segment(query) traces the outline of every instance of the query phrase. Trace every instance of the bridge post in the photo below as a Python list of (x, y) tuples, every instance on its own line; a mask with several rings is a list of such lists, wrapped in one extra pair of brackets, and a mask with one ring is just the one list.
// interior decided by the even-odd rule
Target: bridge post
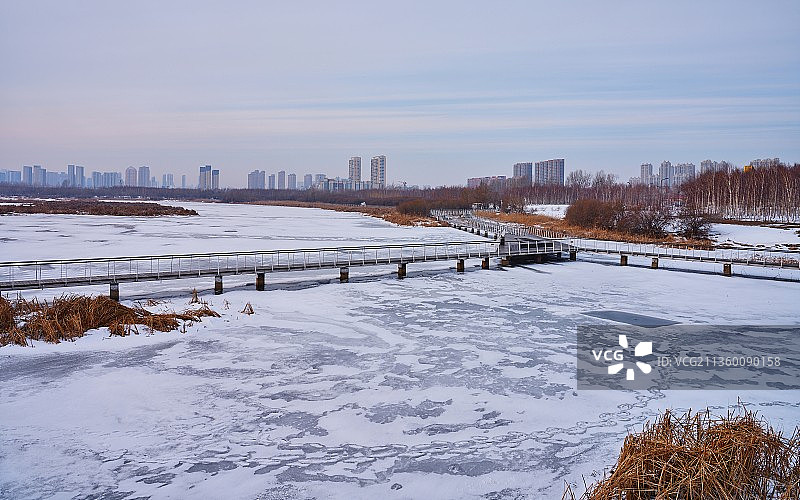
[(463, 273), (465, 270), (465, 263), (464, 259), (458, 259), (457, 262), (457, 267), (456, 265), (457, 272)]
[(488, 235), (488, 231), (484, 231), (483, 236), (486, 238), (490, 237)]
[(653, 257), (651, 263), (651, 268), (654, 269), (658, 269), (659, 265), (659, 260), (657, 257)]
[(482, 259), (481, 268), (484, 269), (489, 269), (490, 260), (489, 257), (486, 257)]
[(497, 233), (494, 233), (493, 239), (496, 240), (498, 239), (498, 237)]
[(117, 302), (119, 302), (119, 283), (115, 282), (114, 283), (110, 283), (110, 290), (109, 297), (113, 300)]
[(732, 266), (730, 263), (726, 263), (724, 264), (723, 265), (723, 275), (728, 277), (732, 276)]
[(504, 236), (500, 236), (499, 244), (501, 245), (501, 246), (505, 244), (505, 236), (503, 235)]
[(349, 268), (347, 267), (343, 267), (341, 268), (340, 269), (340, 282), (344, 283), (349, 281)]
[(256, 276), (256, 281), (255, 286), (257, 291), (264, 291), (265, 287), (265, 273), (257, 273)]
[(569, 254), (569, 260), (572, 261), (576, 261), (577, 257), (577, 251), (570, 251)]
[(214, 294), (217, 295), (221, 295), (223, 292), (223, 283), (222, 276), (220, 275), (215, 275), (214, 290)]
[(398, 266), (398, 278), (401, 279), (406, 277), (407, 272), (406, 267), (406, 263), (399, 263)]
[(501, 257), (500, 264), (502, 266), (509, 266), (511, 265), (511, 261), (509, 256), (504, 256), (506, 257)]
[(620, 266), (627, 266), (628, 264), (628, 256), (623, 254), (621, 254), (620, 257)]

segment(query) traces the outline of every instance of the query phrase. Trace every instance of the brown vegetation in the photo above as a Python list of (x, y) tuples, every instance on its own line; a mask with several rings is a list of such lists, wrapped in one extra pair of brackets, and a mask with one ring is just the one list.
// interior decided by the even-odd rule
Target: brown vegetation
[(287, 206), (309, 208), (315, 208), (345, 212), (356, 212), (382, 219), (388, 222), (400, 225), (409, 226), (425, 226), (429, 227), (442, 226), (446, 226), (446, 224), (438, 221), (429, 215), (429, 211), (424, 215), (409, 213), (403, 213), (395, 207), (387, 206), (357, 205), (347, 205), (328, 203), (319, 203), (292, 201), (264, 201), (262, 202), (253, 202), (258, 205)]
[(58, 344), (61, 340), (71, 340), (83, 336), (86, 331), (107, 326), (111, 335), (126, 336), (132, 333), (138, 334), (138, 325), (142, 325), (150, 331), (170, 331), (179, 328), (179, 321), (188, 322), (200, 322), (202, 317), (209, 316), (220, 317), (217, 313), (204, 304), (198, 309), (192, 309), (181, 312), (153, 313), (138, 305), (132, 308), (118, 303), (105, 296), (91, 297), (76, 295), (64, 295), (49, 301), (27, 300), (23, 298), (11, 300), (0, 297), (0, 346), (10, 344), (27, 345), (29, 340), (39, 340)]
[(498, 221), (521, 224), (527, 226), (536, 226), (565, 234), (571, 237), (615, 241), (621, 241), (633, 243), (655, 244), (687, 246), (692, 248), (705, 249), (710, 248), (711, 244), (710, 240), (683, 238), (668, 234), (660, 237), (637, 234), (632, 234), (619, 230), (599, 228), (586, 228), (570, 224), (565, 220), (538, 214), (512, 213), (500, 213), (488, 211), (479, 211), (477, 215)]
[[(626, 437), (616, 464), (609, 475), (588, 489), (581, 499), (643, 500), (648, 499), (793, 499), (800, 498), (800, 428), (796, 428), (791, 436), (787, 437), (776, 431), (754, 412), (742, 406), (722, 417), (712, 417), (709, 411), (699, 413), (678, 415), (668, 410), (654, 421), (645, 425), (643, 431)], [(569, 486), (563, 498), (576, 498)]]
[(169, 215), (198, 215), (196, 211), (180, 207), (170, 206), (147, 202), (105, 202), (93, 200), (5, 200), (15, 203), (8, 205), (0, 205), (0, 215), (9, 214), (54, 214), (132, 216), (142, 216), (149, 217)]

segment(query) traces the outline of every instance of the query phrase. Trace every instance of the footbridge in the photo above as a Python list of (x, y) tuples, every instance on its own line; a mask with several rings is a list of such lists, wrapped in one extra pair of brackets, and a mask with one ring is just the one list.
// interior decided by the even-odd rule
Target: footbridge
[(559, 241), (509, 240), (493, 234), (491, 238), (474, 241), (456, 241), (274, 250), (137, 256), (0, 262), (0, 291), (109, 284), (112, 298), (119, 299), (119, 283), (130, 282), (183, 279), (211, 276), (215, 276), (215, 293), (222, 293), (222, 277), (228, 275), (254, 274), (256, 289), (264, 290), (265, 274), (339, 268), (341, 281), (348, 281), (350, 267), (397, 265), (398, 278), (406, 277), (407, 264), (440, 261), (455, 261), (457, 271), (463, 272), (466, 259), (481, 259), (483, 269), (489, 268), (490, 258), (500, 259), (501, 263), (509, 264), (513, 260), (539, 260), (569, 251), (569, 247)]

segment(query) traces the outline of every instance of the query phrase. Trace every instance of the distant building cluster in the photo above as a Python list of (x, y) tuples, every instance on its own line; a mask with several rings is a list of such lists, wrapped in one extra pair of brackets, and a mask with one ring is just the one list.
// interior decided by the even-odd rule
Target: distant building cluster
[(348, 162), (348, 178), (337, 177), (332, 178), (322, 173), (314, 174), (308, 173), (303, 175), (302, 180), (298, 183), (298, 176), (294, 173), (287, 174), (284, 170), (269, 174), (262, 170), (254, 170), (247, 175), (247, 189), (293, 190), (302, 189), (316, 189), (328, 191), (353, 191), (375, 189), (382, 189), (386, 187), (386, 155), (373, 156), (370, 163), (370, 180), (362, 180), (362, 158), (358, 156), (351, 157)]
[[(23, 166), (21, 171), (9, 170), (0, 170), (0, 183), (34, 186), (39, 187), (70, 187), (92, 189), (120, 187), (125, 186), (130, 187), (175, 188), (174, 173), (163, 173), (160, 185), (155, 176), (151, 176), (150, 168), (146, 166), (136, 167), (128, 167), (124, 173), (93, 171), (87, 176), (83, 166), (70, 164), (65, 171), (60, 172), (50, 171), (38, 165)], [(186, 175), (181, 175), (181, 188), (188, 188), (186, 181)], [(217, 186), (218, 188), (219, 171), (217, 171)]]
[(502, 187), (526, 185), (564, 185), (565, 173), (565, 160), (562, 158), (535, 162), (520, 162), (513, 165), (512, 177), (510, 179), (503, 175), (497, 176), (477, 177), (467, 179), (467, 186), (473, 188), (484, 184), (491, 187)]
[(770, 158), (772, 159), (767, 158), (768, 159), (755, 159), (750, 162), (750, 166), (753, 168), (762, 168), (775, 167), (780, 165), (780, 158)]
[[(629, 182), (632, 185), (640, 185), (670, 188), (676, 188), (697, 176), (696, 168), (693, 163), (682, 163), (674, 165), (669, 161), (663, 161), (660, 165), (658, 171), (654, 172), (653, 164), (647, 163), (640, 164), (640, 176), (631, 178)], [(726, 161), (715, 161), (708, 159), (700, 163), (700, 175), (710, 172), (729, 172), (735, 169), (734, 165)], [(756, 159), (742, 169), (746, 172), (754, 168), (771, 167), (780, 165), (780, 158)]]
[(696, 166), (692, 163), (682, 163), (674, 165), (669, 161), (663, 161), (659, 167), (658, 172), (653, 172), (653, 165), (649, 163), (643, 163), (640, 167), (640, 176), (631, 178), (629, 183), (633, 185), (640, 185), (670, 188), (677, 188), (682, 184), (692, 179), (696, 176)]

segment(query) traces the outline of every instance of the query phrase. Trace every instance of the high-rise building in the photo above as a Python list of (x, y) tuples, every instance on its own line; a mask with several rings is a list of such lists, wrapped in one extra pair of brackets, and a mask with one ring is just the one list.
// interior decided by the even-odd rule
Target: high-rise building
[(564, 185), (564, 168), (565, 160), (562, 158), (558, 159), (553, 159), (534, 163), (534, 176), (533, 183), (536, 185), (548, 185), (552, 184), (559, 185)]
[(659, 176), (653, 173), (653, 165), (650, 163), (642, 163), (640, 166), (640, 172), (639, 183), (646, 186), (657, 186), (659, 182)]
[(660, 164), (659, 171), (659, 185), (667, 188), (671, 187), (675, 171), (673, 166), (670, 161), (665, 160)]
[(18, 171), (8, 170), (6, 176), (6, 182), (10, 184), (22, 184), (22, 172)]
[(75, 165), (75, 182), (74, 186), (82, 188), (86, 186), (86, 181), (84, 171), (84, 166)]
[(268, 177), (268, 189), (273, 190), (276, 188), (276, 178), (275, 174), (270, 174)]
[(211, 176), (211, 189), (216, 190), (218, 190), (220, 186), (220, 171), (217, 169), (213, 170), (212, 169)]
[(38, 165), (33, 165), (32, 176), (33, 174), (32, 184), (35, 186), (47, 186), (47, 182), (46, 178), (47, 174), (47, 170)]
[(310, 189), (313, 185), (313, 175), (311, 174), (306, 174), (304, 175), (303, 188), (306, 189)]
[(264, 171), (254, 170), (248, 174), (248, 189), (265, 189), (265, 178), (266, 172)]
[[(531, 184), (533, 181), (533, 162), (522, 162), (520, 163), (515, 163), (513, 167), (513, 179), (527, 179), (527, 184)], [(526, 181), (520, 181), (524, 183)]]
[(91, 174), (92, 188), (95, 188), (108, 187), (104, 185), (103, 178), (103, 174), (100, 172), (96, 171), (92, 171)]
[(670, 184), (671, 187), (678, 187), (682, 184), (694, 178), (695, 176), (695, 165), (691, 163), (680, 163), (682, 164), (675, 165), (673, 169), (673, 178)]
[(181, 188), (186, 190), (187, 186), (186, 182), (187, 178), (185, 174), (182, 174), (181, 179)]
[(134, 167), (130, 166), (125, 170), (124, 185), (130, 187), (136, 187), (138, 183), (137, 180), (137, 172)]
[(75, 165), (69, 164), (67, 170), (67, 186), (70, 187), (75, 187), (76, 183), (76, 176)]
[(212, 169), (211, 165), (199, 166), (200, 171), (199, 173), (197, 189), (202, 190), (206, 190), (211, 189), (213, 184), (212, 177)]
[(324, 174), (319, 173), (321, 174), (315, 174), (314, 177), (314, 181), (313, 186), (316, 187), (321, 187), (322, 185), (325, 181), (327, 176)]
[(142, 166), (138, 168), (137, 187), (151, 187), (151, 181), (150, 170), (148, 166)]
[(382, 155), (371, 157), (370, 180), (372, 189), (381, 189), (386, 187), (386, 156)]
[(348, 178), (349, 182), (353, 185), (361, 182), (361, 157), (351, 157), (349, 161)]
[(164, 173), (166, 174), (162, 174), (162, 183), (161, 187), (170, 189), (175, 187), (174, 184), (174, 177), (172, 173)]
[(34, 184), (33, 183), (33, 168), (30, 166), (23, 166), (22, 175), (22, 180), (23, 184), (30, 185)]
[(287, 177), (287, 188), (290, 190), (296, 190), (297, 188), (297, 179), (296, 174), (292, 173), (289, 173)]
[(286, 172), (282, 170), (278, 172), (277, 177), (277, 189), (281, 190), (286, 189)]

